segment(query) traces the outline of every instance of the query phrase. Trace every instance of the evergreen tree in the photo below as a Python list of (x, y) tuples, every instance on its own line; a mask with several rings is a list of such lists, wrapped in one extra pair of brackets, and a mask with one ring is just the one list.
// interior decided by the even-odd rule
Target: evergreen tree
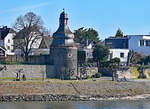
[(101, 62), (107, 61), (109, 53), (109, 49), (105, 46), (103, 45), (97, 44), (94, 49), (93, 54), (93, 58), (95, 62), (97, 62), (98, 67), (101, 67), (99, 66)]
[(120, 28), (119, 28), (116, 33), (115, 37), (123, 37), (123, 33)]
[(92, 28), (84, 29), (84, 27), (83, 27), (81, 28), (80, 28), (74, 31), (76, 32), (74, 32), (75, 38), (74, 39), (76, 43), (85, 44), (87, 43), (88, 40), (90, 44), (91, 41), (92, 42), (96, 43), (100, 41), (98, 36), (98, 32)]

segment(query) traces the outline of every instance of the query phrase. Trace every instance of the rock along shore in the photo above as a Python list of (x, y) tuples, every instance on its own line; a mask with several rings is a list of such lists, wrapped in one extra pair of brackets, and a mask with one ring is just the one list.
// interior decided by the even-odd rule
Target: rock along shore
[(102, 81), (62, 81), (58, 80), (54, 81), (55, 80), (51, 81), (47, 81), (43, 82), (38, 81), (32, 82), (34, 81), (20, 82), (10, 82), (0, 81), (0, 102), (13, 102), (32, 101), (88, 101), (93, 100), (91, 101), (98, 100), (107, 100), (126, 99), (134, 100), (141, 99), (149, 99), (150, 97), (150, 86), (148, 82), (122, 82)]
[(0, 102), (18, 102), (33, 101), (92, 101), (107, 100), (119, 100), (117, 99), (122, 100), (133, 100), (146, 99), (150, 99), (150, 94), (146, 94), (133, 96), (121, 97), (122, 96), (114, 97), (97, 97), (99, 96), (95, 97), (97, 96), (93, 97), (83, 96), (67, 95), (50, 95), (47, 94), (43, 95), (27, 95), (29, 96), (25, 95), (14, 95), (4, 96), (0, 96)]

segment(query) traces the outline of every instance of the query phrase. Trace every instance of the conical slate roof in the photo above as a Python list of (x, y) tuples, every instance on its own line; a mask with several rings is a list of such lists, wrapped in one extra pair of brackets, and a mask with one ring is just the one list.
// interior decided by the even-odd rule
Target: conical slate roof
[(60, 15), (59, 22), (59, 28), (58, 29), (53, 35), (54, 38), (72, 38), (73, 40), (74, 36), (74, 35), (70, 30), (68, 26), (68, 16), (65, 12), (64, 10)]
[(74, 35), (70, 30), (68, 26), (68, 16), (65, 12), (64, 10), (60, 15), (59, 22), (59, 27), (57, 31), (53, 34), (53, 38), (54, 40), (53, 41), (53, 45), (57, 46), (58, 44), (58, 46), (61, 45), (65, 46), (69, 45), (67, 46), (74, 45), (74, 40), (73, 42)]

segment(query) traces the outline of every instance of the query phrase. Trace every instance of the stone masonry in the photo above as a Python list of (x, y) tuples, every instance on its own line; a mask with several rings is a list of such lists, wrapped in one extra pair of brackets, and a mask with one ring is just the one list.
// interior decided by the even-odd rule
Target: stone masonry
[(57, 78), (68, 79), (75, 78), (77, 75), (77, 48), (75, 43), (73, 39), (74, 39), (74, 35), (70, 30), (68, 26), (68, 15), (67, 15), (64, 10), (60, 15), (59, 22), (59, 27), (57, 31), (53, 34), (53, 41), (50, 50), (50, 54), (52, 65), (54, 65), (55, 71)]
[[(51, 78), (55, 77), (54, 68), (53, 66), (47, 65), (7, 65), (6, 64), (6, 69), (1, 70), (0, 73), (0, 79), (7, 78), (16, 78), (16, 76), (19, 70), (23, 70), (21, 72), (21, 78), (23, 74), (25, 75), (28, 80), (28, 78), (31, 79), (40, 79), (44, 77), (44, 78), (48, 77), (46, 78)], [(3, 68), (5, 65), (0, 65), (0, 68)]]

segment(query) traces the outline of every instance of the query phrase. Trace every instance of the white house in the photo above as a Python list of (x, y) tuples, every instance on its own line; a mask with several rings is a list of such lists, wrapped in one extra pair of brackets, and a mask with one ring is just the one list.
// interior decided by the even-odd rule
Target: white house
[(94, 58), (93, 57), (93, 46), (91, 42), (90, 44), (89, 44), (83, 48), (83, 52), (84, 50), (86, 54), (86, 60)]
[[(37, 46), (38, 48), (33, 48), (31, 49), (31, 53), (29, 55), (34, 55), (35, 56), (35, 55), (49, 55), (50, 52), (50, 47), (52, 43), (53, 38), (49, 36), (44, 36), (42, 37), (42, 40), (39, 40), (37, 44), (35, 43), (36, 45), (39, 45)], [(33, 46), (36, 47), (36, 46)], [(32, 53), (32, 54), (31, 54)]]
[(4, 56), (9, 55), (14, 55), (14, 40), (13, 39), (15, 35), (15, 31), (13, 29), (9, 28), (6, 27), (8, 26), (3, 26), (5, 27), (0, 28), (0, 44), (1, 48), (4, 48), (5, 50), (5, 52), (2, 52), (6, 55)]
[(88, 61), (88, 60), (93, 58), (93, 45), (95, 45), (91, 42), (90, 44), (87, 40), (86, 44), (79, 44), (79, 46), (78, 50), (86, 52), (85, 53), (86, 61)]
[(121, 63), (124, 65), (126, 65), (127, 61), (128, 61), (128, 57), (129, 49), (117, 49), (113, 48), (115, 49), (109, 49), (110, 51), (109, 59), (118, 58), (120, 58)]
[[(16, 55), (24, 55), (23, 49), (19, 47), (24, 47), (24, 49), (28, 48), (28, 50), (31, 49), (29, 53), (29, 55), (35, 55), (34, 51), (35, 53), (35, 51), (38, 52), (38, 49), (41, 43), (42, 39), (43, 35), (42, 37), (40, 34), (35, 33), (31, 33), (31, 37), (26, 38), (26, 36), (24, 36), (22, 32), (18, 32), (14, 38), (15, 52)], [(26, 44), (27, 42), (28, 44), (29, 45)]]
[(132, 51), (136, 52), (146, 55), (150, 55), (150, 35), (127, 35), (128, 39), (128, 46), (129, 50), (134, 50)]

